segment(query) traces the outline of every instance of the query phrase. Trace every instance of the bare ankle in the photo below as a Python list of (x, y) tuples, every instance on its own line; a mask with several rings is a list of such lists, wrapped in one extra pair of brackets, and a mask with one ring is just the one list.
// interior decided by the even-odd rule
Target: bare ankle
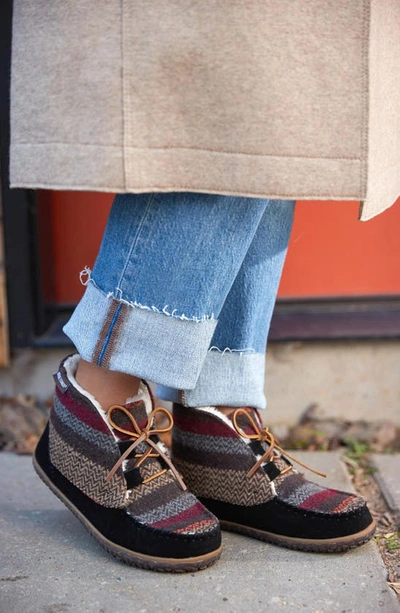
[(95, 397), (102, 407), (106, 410), (111, 406), (115, 404), (124, 404), (127, 398), (138, 395), (140, 379), (132, 375), (116, 371), (109, 370), (86, 361), (81, 358), (78, 367), (75, 377), (78, 384)]
[(224, 414), (227, 415), (228, 415), (234, 411), (238, 407), (219, 406), (215, 407)]

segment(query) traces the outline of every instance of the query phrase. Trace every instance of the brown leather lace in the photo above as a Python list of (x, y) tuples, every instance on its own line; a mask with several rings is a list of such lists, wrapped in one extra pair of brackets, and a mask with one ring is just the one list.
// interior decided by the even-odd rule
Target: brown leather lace
[[(254, 465), (247, 474), (249, 478), (253, 476), (260, 466), (265, 462), (282, 457), (276, 454), (277, 450), (282, 454), (306, 469), (322, 477), (326, 477), (326, 474), (318, 471), (301, 462), (279, 446), (274, 436), (267, 427), (261, 429), (247, 410), (240, 408), (235, 411), (232, 419), (234, 427), (238, 434), (243, 437), (251, 440), (255, 440), (261, 443), (265, 443), (269, 446), (266, 451)], [(248, 434), (239, 426), (237, 421), (239, 416), (242, 416), (246, 418), (255, 432), (254, 434)], [(292, 469), (292, 466), (289, 466), (279, 474), (284, 474)]]
[[(107, 417), (110, 424), (114, 429), (121, 433), (128, 435), (131, 439), (132, 443), (121, 456), (106, 477), (108, 483), (112, 477), (125, 460), (138, 445), (145, 442), (149, 447), (144, 453), (136, 453), (134, 457), (138, 458), (135, 467), (139, 467), (148, 457), (156, 458), (161, 457), (167, 464), (173, 473), (178, 482), (184, 491), (187, 489), (180, 475), (167, 455), (158, 445), (151, 440), (150, 436), (169, 432), (173, 426), (173, 419), (170, 413), (162, 407), (155, 408), (149, 415), (147, 422), (144, 428), (140, 429), (136, 420), (128, 410), (124, 406), (118, 405), (114, 405), (107, 411)], [(132, 426), (132, 430), (128, 430), (115, 423), (111, 415), (117, 411), (122, 411), (128, 419)], [(163, 414), (167, 419), (167, 426), (163, 428), (156, 427), (152, 427), (155, 422), (156, 414)], [(152, 475), (142, 482), (147, 483), (165, 473), (168, 469), (164, 469), (159, 472)]]

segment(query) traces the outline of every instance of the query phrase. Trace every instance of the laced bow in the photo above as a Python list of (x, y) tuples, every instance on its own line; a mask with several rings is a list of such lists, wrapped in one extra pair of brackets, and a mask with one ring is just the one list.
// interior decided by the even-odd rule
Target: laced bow
[[(149, 415), (146, 424), (141, 430), (136, 420), (128, 410), (124, 406), (118, 405), (114, 405), (107, 411), (107, 417), (110, 424), (116, 431), (127, 435), (131, 438), (132, 443), (121, 456), (106, 477), (106, 481), (109, 482), (114, 474), (135, 448), (142, 443), (146, 443), (149, 447), (145, 452), (134, 454), (138, 459), (135, 464), (135, 468), (139, 467), (146, 459), (151, 457), (156, 458), (161, 457), (169, 467), (180, 485), (184, 491), (187, 489), (181, 477), (168, 456), (150, 437), (154, 435), (162, 434), (170, 431), (173, 426), (173, 419), (170, 413), (162, 407), (155, 408)], [(132, 426), (131, 430), (126, 429), (116, 424), (112, 417), (115, 412), (123, 412), (130, 422)], [(163, 415), (167, 418), (168, 422), (166, 426), (161, 428), (155, 426), (155, 419), (157, 415)], [(146, 479), (142, 483), (147, 483), (161, 475), (168, 470), (164, 469)]]
[[(268, 445), (266, 451), (254, 465), (247, 474), (250, 479), (263, 463), (281, 457), (275, 453), (277, 451), (289, 458), (304, 468), (322, 477), (326, 477), (327, 475), (314, 469), (303, 463), (287, 452), (282, 449), (277, 442), (274, 436), (267, 427), (261, 429), (248, 411), (240, 408), (235, 411), (232, 419), (234, 427), (238, 434), (243, 437), (251, 440), (255, 440)], [(248, 434), (238, 425), (238, 416), (242, 416), (247, 419), (254, 431), (254, 434)], [(281, 475), (291, 470), (293, 466), (289, 466), (281, 472)]]

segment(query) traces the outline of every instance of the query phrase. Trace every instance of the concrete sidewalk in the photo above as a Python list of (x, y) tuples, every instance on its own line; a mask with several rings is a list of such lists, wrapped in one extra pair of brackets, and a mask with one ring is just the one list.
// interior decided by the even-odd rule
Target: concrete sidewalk
[[(346, 554), (313, 554), (290, 551), (237, 535), (224, 533), (224, 551), (220, 561), (209, 569), (197, 573), (181, 575), (162, 574), (131, 568), (109, 557), (86, 532), (79, 522), (51, 493), (34, 474), (30, 458), (3, 453), (0, 458), (0, 611), (6, 613), (41, 613), (84, 612), (95, 613), (200, 612), (247, 612), (293, 610), (306, 610), (312, 612), (371, 613), (381, 609), (384, 613), (400, 612), (400, 607), (393, 591), (387, 586), (385, 570), (374, 542)], [(327, 472), (329, 485), (351, 490), (347, 474), (336, 453), (298, 453), (299, 457), (320, 470)]]
[(381, 491), (385, 498), (390, 511), (395, 515), (400, 527), (400, 454), (387, 455), (381, 454), (372, 455), (372, 465), (376, 468), (375, 478), (377, 481)]

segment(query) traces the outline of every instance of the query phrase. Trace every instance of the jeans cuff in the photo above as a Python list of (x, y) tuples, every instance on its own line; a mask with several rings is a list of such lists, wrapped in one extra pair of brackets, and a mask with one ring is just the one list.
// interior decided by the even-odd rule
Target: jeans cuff
[(223, 405), (235, 407), (250, 406), (259, 409), (266, 409), (266, 400), (264, 392), (265, 355), (259, 353), (249, 354), (209, 351), (206, 358), (200, 375), (195, 388), (191, 390), (183, 388), (184, 392), (178, 392), (174, 389), (169, 389), (162, 386), (157, 386), (157, 396), (165, 400), (183, 403), (189, 407)]
[(216, 319), (197, 322), (188, 321), (136, 307), (107, 295), (91, 282), (87, 287), (84, 295), (69, 321), (64, 327), (64, 331), (75, 345), (83, 359), (109, 369), (134, 375), (172, 388), (189, 390), (194, 388), (201, 371), (217, 323)]

